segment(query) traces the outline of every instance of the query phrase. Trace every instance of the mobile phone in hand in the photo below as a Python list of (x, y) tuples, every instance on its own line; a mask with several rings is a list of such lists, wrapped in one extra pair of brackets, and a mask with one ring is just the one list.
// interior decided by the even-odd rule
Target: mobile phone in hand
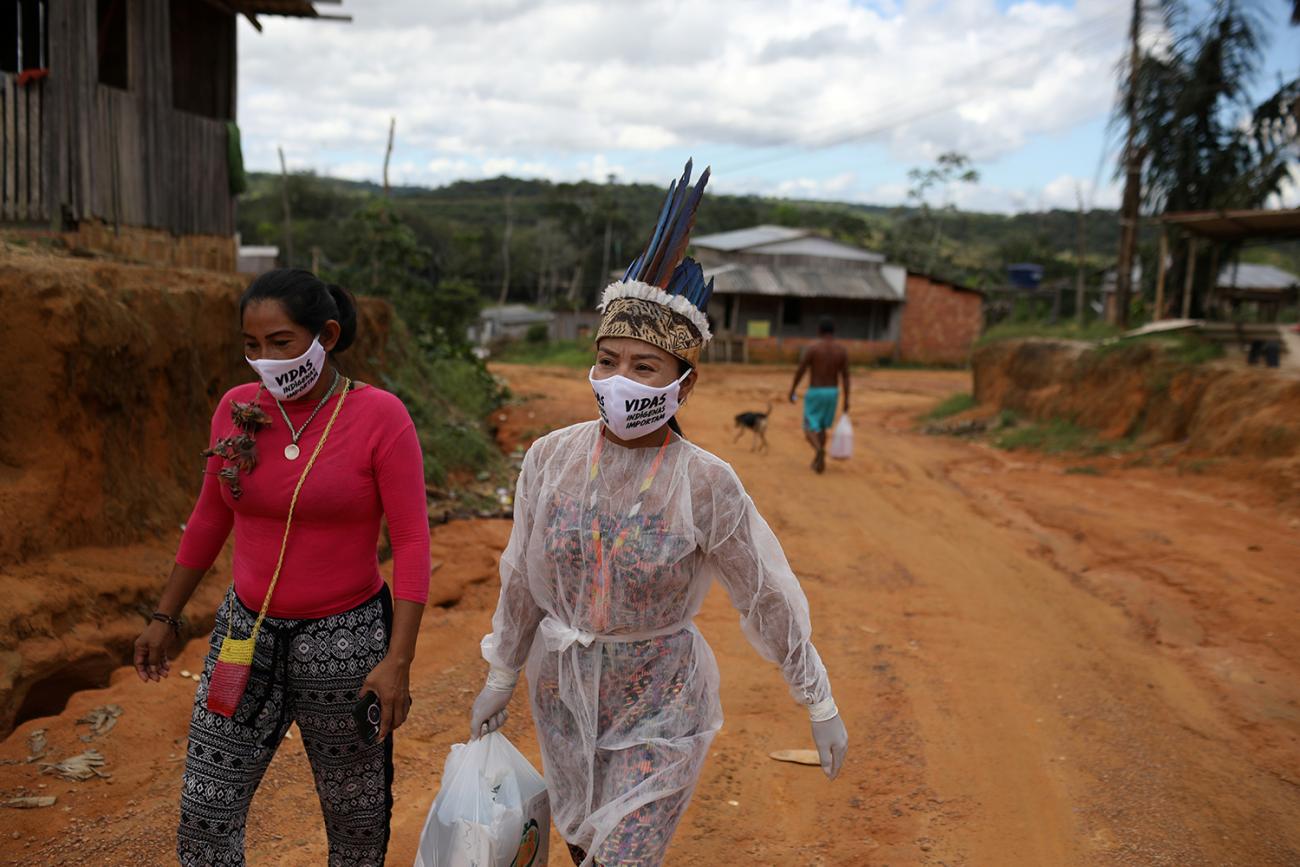
[(377, 694), (372, 691), (368, 691), (358, 700), (353, 709), (353, 714), (359, 735), (362, 741), (368, 744), (374, 744), (378, 739), (381, 726), (382, 714), (381, 707)]

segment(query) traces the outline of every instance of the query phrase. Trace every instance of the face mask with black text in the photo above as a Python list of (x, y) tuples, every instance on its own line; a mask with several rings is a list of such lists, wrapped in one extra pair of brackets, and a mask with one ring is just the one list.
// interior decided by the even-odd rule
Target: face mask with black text
[(602, 421), (614, 435), (623, 440), (632, 440), (653, 432), (667, 423), (680, 408), (680, 385), (691, 371), (665, 387), (657, 388), (640, 383), (621, 375), (616, 375), (603, 379), (596, 379), (594, 366), (588, 377), (596, 398)]
[(294, 359), (245, 359), (257, 373), (268, 390), (277, 400), (294, 400), (308, 393), (323, 374), (327, 353), (320, 343), (318, 338), (314, 338), (312, 343), (306, 352)]

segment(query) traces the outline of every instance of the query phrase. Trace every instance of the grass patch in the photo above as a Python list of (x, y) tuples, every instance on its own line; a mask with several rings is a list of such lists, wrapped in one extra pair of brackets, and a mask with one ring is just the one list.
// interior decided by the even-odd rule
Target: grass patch
[(960, 393), (949, 396), (924, 415), (923, 419), (929, 421), (938, 421), (966, 411), (976, 406), (978, 404), (970, 393)]
[(1065, 470), (1065, 474), (1070, 475), (1102, 476), (1103, 474), (1099, 468), (1089, 465), (1070, 466)]
[(1129, 447), (1128, 441), (1102, 440), (1093, 431), (1063, 419), (1055, 419), (1048, 422), (1028, 424), (1010, 429), (995, 438), (994, 443), (997, 447), (1008, 450), (1028, 449), (1049, 454), (1081, 454), (1091, 456), (1098, 456), (1125, 450)]
[(503, 395), (497, 382), (480, 362), (470, 358), (433, 356), (424, 351), (399, 322), (395, 325), (389, 357), (403, 359), (382, 375), (380, 385), (400, 398), (406, 406), (418, 430), (423, 453), (426, 482), (442, 487), (452, 471), (486, 472), (493, 476), (503, 471), (504, 461), (485, 425), (485, 419), (501, 403)]
[(493, 356), (491, 360), (499, 362), (538, 365), (548, 365), (581, 368), (590, 368), (594, 362), (594, 344), (588, 340), (573, 340), (571, 341), (516, 341), (503, 345)]
[(1117, 336), (1122, 333), (1121, 329), (1101, 321), (1094, 321), (1080, 325), (1074, 321), (1052, 324), (1041, 322), (1003, 322), (989, 328), (976, 342), (976, 346), (1012, 339), (1035, 338), (1050, 338), (1066, 340), (1080, 340), (1099, 341)]

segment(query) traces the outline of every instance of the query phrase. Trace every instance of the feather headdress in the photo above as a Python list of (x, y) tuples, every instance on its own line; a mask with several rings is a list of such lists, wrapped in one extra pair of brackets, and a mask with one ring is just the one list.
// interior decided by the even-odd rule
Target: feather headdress
[(713, 281), (705, 283), (702, 268), (696, 261), (684, 255), (710, 170), (706, 168), (692, 189), (691, 185), (692, 161), (688, 160), (681, 179), (671, 183), (646, 247), (627, 269), (623, 277), (606, 288), (598, 308), (603, 314), (597, 337), (631, 337), (651, 343), (694, 365), (698, 363), (701, 348), (712, 338), (706, 313), (713, 290)]

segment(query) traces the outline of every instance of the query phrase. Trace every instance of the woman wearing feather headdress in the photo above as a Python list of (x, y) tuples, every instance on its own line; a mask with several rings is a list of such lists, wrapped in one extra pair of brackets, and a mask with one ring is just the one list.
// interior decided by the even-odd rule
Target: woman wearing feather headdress
[(595, 363), (589, 375), (601, 419), (558, 430), (536, 441), (524, 459), (515, 502), (515, 524), (500, 566), (502, 585), (491, 633), (481, 642), (490, 676), (472, 711), (472, 735), (478, 736), (501, 726), (518, 674), (525, 665), (555, 821), (578, 865), (659, 865), (694, 789), (709, 745), (722, 724), (718, 667), (709, 646), (693, 623), (712, 579), (722, 582), (741, 616), (742, 629), (760, 654), (779, 665), (795, 700), (807, 708), (825, 773), (834, 778), (844, 758), (848, 738), (832, 697), (828, 675), (813, 644), (807, 602), (779, 544), (728, 464), (683, 438), (673, 416), (694, 389), (701, 349), (711, 336), (705, 312), (712, 290), (697, 262), (683, 256), (709, 170), (690, 188), (691, 163), (671, 187), (646, 249), (604, 294)]

